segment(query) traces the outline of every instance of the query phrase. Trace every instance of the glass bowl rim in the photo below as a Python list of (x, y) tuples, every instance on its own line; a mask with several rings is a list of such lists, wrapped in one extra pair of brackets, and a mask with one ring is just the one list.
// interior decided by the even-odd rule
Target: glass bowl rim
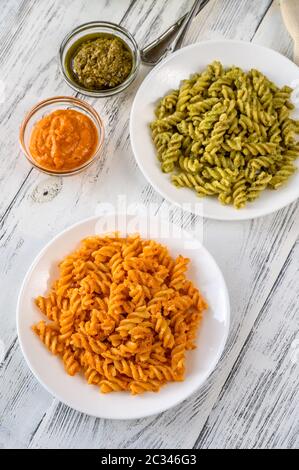
[[(124, 27), (112, 22), (104, 21), (91, 21), (78, 25), (65, 35), (60, 45), (58, 55), (60, 71), (65, 81), (71, 88), (80, 93), (87, 96), (100, 98), (103, 97), (108, 97), (125, 90), (135, 79), (141, 63), (139, 47), (133, 35)], [(133, 47), (126, 43), (135, 58), (132, 70), (126, 79), (121, 83), (115, 87), (109, 89), (97, 90), (89, 90), (81, 86), (71, 79), (66, 72), (63, 59), (63, 55), (67, 47), (68, 42), (77, 34), (88, 29), (98, 28), (111, 28), (111, 35), (115, 30), (124, 34), (130, 41)]]
[[(19, 143), (22, 151), (30, 164), (42, 172), (50, 175), (59, 176), (69, 176), (80, 172), (93, 163), (103, 146), (105, 133), (103, 122), (97, 111), (88, 103), (78, 98), (69, 96), (55, 96), (43, 100), (34, 105), (25, 115), (20, 127), (19, 136)], [(73, 104), (85, 111), (95, 119), (98, 136), (98, 141), (96, 149), (90, 159), (85, 162), (81, 165), (72, 169), (63, 171), (47, 169), (39, 165), (32, 157), (25, 143), (25, 131), (31, 119), (37, 111), (55, 103)]]

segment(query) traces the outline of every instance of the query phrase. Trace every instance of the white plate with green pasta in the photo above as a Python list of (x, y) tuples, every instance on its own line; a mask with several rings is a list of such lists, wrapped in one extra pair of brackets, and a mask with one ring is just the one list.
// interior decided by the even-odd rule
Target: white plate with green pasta
[(243, 220), (262, 216), (281, 209), (299, 197), (298, 155), (299, 111), (299, 69), (293, 62), (273, 50), (254, 44), (237, 41), (210, 41), (191, 45), (172, 54), (151, 71), (138, 90), (131, 110), (130, 129), (131, 143), (136, 160), (143, 174), (157, 191), (169, 201), (189, 211), (211, 218), (223, 220)]

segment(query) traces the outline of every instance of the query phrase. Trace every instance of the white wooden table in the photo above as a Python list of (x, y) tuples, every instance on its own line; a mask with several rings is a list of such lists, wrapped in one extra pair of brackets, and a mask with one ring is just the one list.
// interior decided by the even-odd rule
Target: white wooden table
[[(299, 211), (296, 203), (272, 215), (251, 221), (233, 223), (204, 220), (204, 242), (219, 264), (226, 278), (232, 302), (232, 319), (231, 330), (225, 353), (217, 368), (203, 388), (184, 403), (160, 415), (135, 421), (112, 421), (93, 418), (79, 413), (62, 404), (45, 391), (32, 375), (23, 359), (17, 339), (15, 317), (17, 294), (24, 276), (33, 258), (50, 239), (66, 227), (81, 219), (95, 214), (99, 203), (115, 200), (119, 191), (127, 195), (128, 202), (158, 203), (161, 211), (165, 203), (144, 179), (137, 167), (130, 146), (128, 130), (129, 112), (137, 88), (150, 69), (143, 67), (137, 81), (127, 93), (104, 100), (88, 99), (104, 119), (107, 137), (102, 159), (82, 174), (69, 178), (49, 177), (31, 168), (19, 150), (18, 141), (18, 128), (25, 112), (40, 99), (55, 95), (75, 95), (64, 82), (57, 68), (57, 52), (61, 39), (74, 26), (87, 21), (99, 19), (120, 23), (131, 31), (141, 46), (153, 39), (190, 8), (193, 0), (40, 0), (0, 0), (0, 77), (5, 90), (0, 89), (1, 183), (1, 283), (0, 338), (4, 348), (0, 370), (0, 448), (287, 448), (299, 447), (299, 328), (298, 307)], [(282, 23), (278, 0), (212, 0), (202, 11), (199, 29), (191, 30), (187, 42), (212, 39), (240, 39), (262, 44), (291, 57), (291, 40)], [(173, 208), (173, 220), (179, 222), (182, 211)], [(183, 221), (186, 229), (192, 218), (188, 217)]]

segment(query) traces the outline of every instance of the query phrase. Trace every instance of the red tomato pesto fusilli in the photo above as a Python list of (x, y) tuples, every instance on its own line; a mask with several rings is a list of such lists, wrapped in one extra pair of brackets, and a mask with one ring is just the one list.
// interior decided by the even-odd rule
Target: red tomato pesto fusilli
[(147, 391), (157, 391), (168, 381), (183, 381), (185, 370), (185, 351), (194, 348), (196, 333), (207, 305), (199, 291), (185, 275), (189, 259), (179, 256), (175, 259), (171, 257), (166, 247), (152, 240), (142, 240), (138, 234), (122, 238), (117, 235), (95, 236), (84, 239), (78, 249), (66, 257), (60, 264), (60, 277), (55, 281), (51, 290), (45, 297), (39, 296), (35, 303), (47, 318), (32, 327), (34, 331), (52, 353), (61, 357), (67, 374), (74, 375), (82, 370), (88, 383), (98, 385), (103, 393), (115, 391), (130, 391), (133, 395)]

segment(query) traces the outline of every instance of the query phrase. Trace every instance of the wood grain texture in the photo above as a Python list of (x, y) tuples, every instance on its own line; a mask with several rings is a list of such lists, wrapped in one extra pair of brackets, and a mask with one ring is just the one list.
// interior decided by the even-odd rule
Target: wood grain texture
[[(195, 444), (207, 448), (253, 448), (257, 447), (270, 448), (298, 448), (299, 444), (299, 329), (298, 306), (299, 301), (298, 278), (299, 243), (295, 243), (289, 254), (275, 282), (260, 311), (259, 316), (253, 326), (232, 369), (220, 396), (211, 413)], [(295, 355), (294, 348), (298, 348)], [(283, 318), (280, 312), (284, 312)]]
[[(149, 68), (143, 66), (137, 80), (125, 94), (104, 100), (90, 100), (104, 119), (107, 135), (102, 159), (82, 174), (71, 178), (50, 178), (31, 169), (18, 151), (16, 129), (25, 110), (42, 97), (71, 92), (61, 79), (54, 57), (59, 43), (64, 34), (75, 25), (99, 16), (123, 24), (134, 34), (141, 45), (153, 39), (189, 8), (193, 1), (156, 0), (116, 1), (75, 0), (70, 11), (67, 0), (50, 2), (14, 1), (4, 9), (0, 24), (0, 38), (9, 32), (5, 47), (0, 54), (0, 65), (7, 88), (7, 98), (1, 106), (0, 114), (6, 138), (1, 150), (0, 168), (2, 225), (0, 229), (2, 248), (0, 305), (4, 307), (0, 316), (0, 336), (6, 346), (6, 356), (1, 368), (0, 403), (0, 447), (65, 448), (137, 448), (298, 447), (298, 371), (289, 361), (290, 343), (298, 332), (298, 282), (296, 278), (298, 255), (299, 210), (296, 203), (272, 215), (252, 221), (229, 223), (207, 220), (203, 221), (203, 242), (218, 262), (226, 278), (232, 301), (232, 322), (230, 336), (225, 353), (217, 368), (202, 389), (182, 404), (160, 415), (137, 421), (113, 421), (97, 419), (80, 414), (55, 400), (35, 381), (24, 362), (16, 339), (15, 318), (16, 293), (32, 259), (46, 242), (68, 225), (97, 212), (102, 202), (116, 203), (118, 194), (125, 194), (128, 203), (156, 203), (156, 213), (162, 212), (167, 204), (147, 183), (137, 168), (130, 146), (128, 133), (129, 111), (135, 92)], [(265, 0), (211, 0), (189, 32), (186, 42), (222, 38), (250, 40), (273, 48), (289, 56), (291, 52), (291, 41), (283, 26), (277, 1)], [(202, 220), (172, 207), (172, 219), (186, 228), (201, 227)]]
[[(12, 75), (9, 60), (13, 61), (18, 49), (20, 56), (26, 49), (34, 60), (35, 49), (42, 37), (41, 31), (53, 30), (48, 11), (52, 8), (58, 21), (54, 46), (42, 57), (46, 65), (33, 64), (39, 71), (25, 69), (24, 83), (19, 86), (22, 90), (21, 109), (17, 105), (10, 119), (4, 120), (4, 127), (8, 140), (7, 147), (2, 147), (3, 161), (1, 189), (6, 198), (1, 199), (4, 207), (0, 230), (2, 247), (1, 272), (4, 280), (0, 301), (6, 309), (0, 320), (1, 338), (6, 346), (6, 356), (1, 368), (1, 378), (6, 385), (0, 392), (1, 440), (8, 446), (12, 445), (11, 436), (14, 436), (14, 446), (26, 447), (34, 436), (46, 411), (51, 409), (52, 397), (41, 389), (24, 364), (16, 339), (15, 317), (16, 293), (20, 286), (22, 279), (32, 260), (44, 243), (63, 228), (76, 221), (95, 213), (99, 201), (109, 201), (109, 196), (102, 187), (102, 181), (108, 180), (111, 164), (115, 165), (119, 181), (113, 180), (121, 188), (123, 171), (130, 167), (131, 179), (131, 187), (136, 189), (136, 195), (132, 194), (132, 201), (136, 200), (145, 183), (142, 177), (142, 186), (134, 184), (134, 174), (138, 172), (129, 147), (128, 134), (128, 111), (133, 95), (145, 72), (141, 71), (138, 83), (127, 94), (95, 103), (105, 122), (106, 132), (106, 145), (102, 160), (97, 163), (90, 172), (71, 178), (50, 178), (31, 169), (19, 151), (15, 159), (10, 157), (12, 150), (17, 147), (15, 131), (26, 109), (42, 97), (57, 94), (71, 94), (69, 88), (63, 83), (56, 64), (51, 68), (47, 58), (51, 61), (64, 34), (77, 24), (94, 18), (94, 11), (101, 6), (101, 18), (122, 23), (134, 33), (143, 21), (144, 28), (139, 36), (140, 40), (147, 40), (149, 33), (158, 34), (173, 21), (184, 12), (182, 4), (172, 3), (168, 17), (162, 15), (166, 2), (130, 2), (122, 0), (115, 5), (115, 1), (109, 2), (90, 1), (83, 3), (79, 0), (72, 4), (71, 14), (66, 14), (68, 2), (47, 2), (48, 7), (43, 11), (37, 3), (32, 2), (32, 7), (26, 18), (28, 35), (32, 24), (40, 23), (33, 38), (25, 40), (26, 34), (16, 28), (19, 37), (16, 43), (11, 45), (9, 55), (4, 67), (12, 87), (18, 83), (23, 64), (18, 71), (16, 64)], [(12, 92), (12, 97), (5, 102), (1, 110), (3, 118), (15, 103), (11, 101), (15, 97)], [(40, 78), (41, 82), (39, 92), (35, 96), (29, 95), (32, 85), (35, 91)], [(34, 416), (32, 416), (32, 403), (36, 403)], [(122, 191), (129, 190), (129, 185)], [(115, 190), (110, 184), (109, 189)], [(123, 161), (124, 165), (118, 165)]]

